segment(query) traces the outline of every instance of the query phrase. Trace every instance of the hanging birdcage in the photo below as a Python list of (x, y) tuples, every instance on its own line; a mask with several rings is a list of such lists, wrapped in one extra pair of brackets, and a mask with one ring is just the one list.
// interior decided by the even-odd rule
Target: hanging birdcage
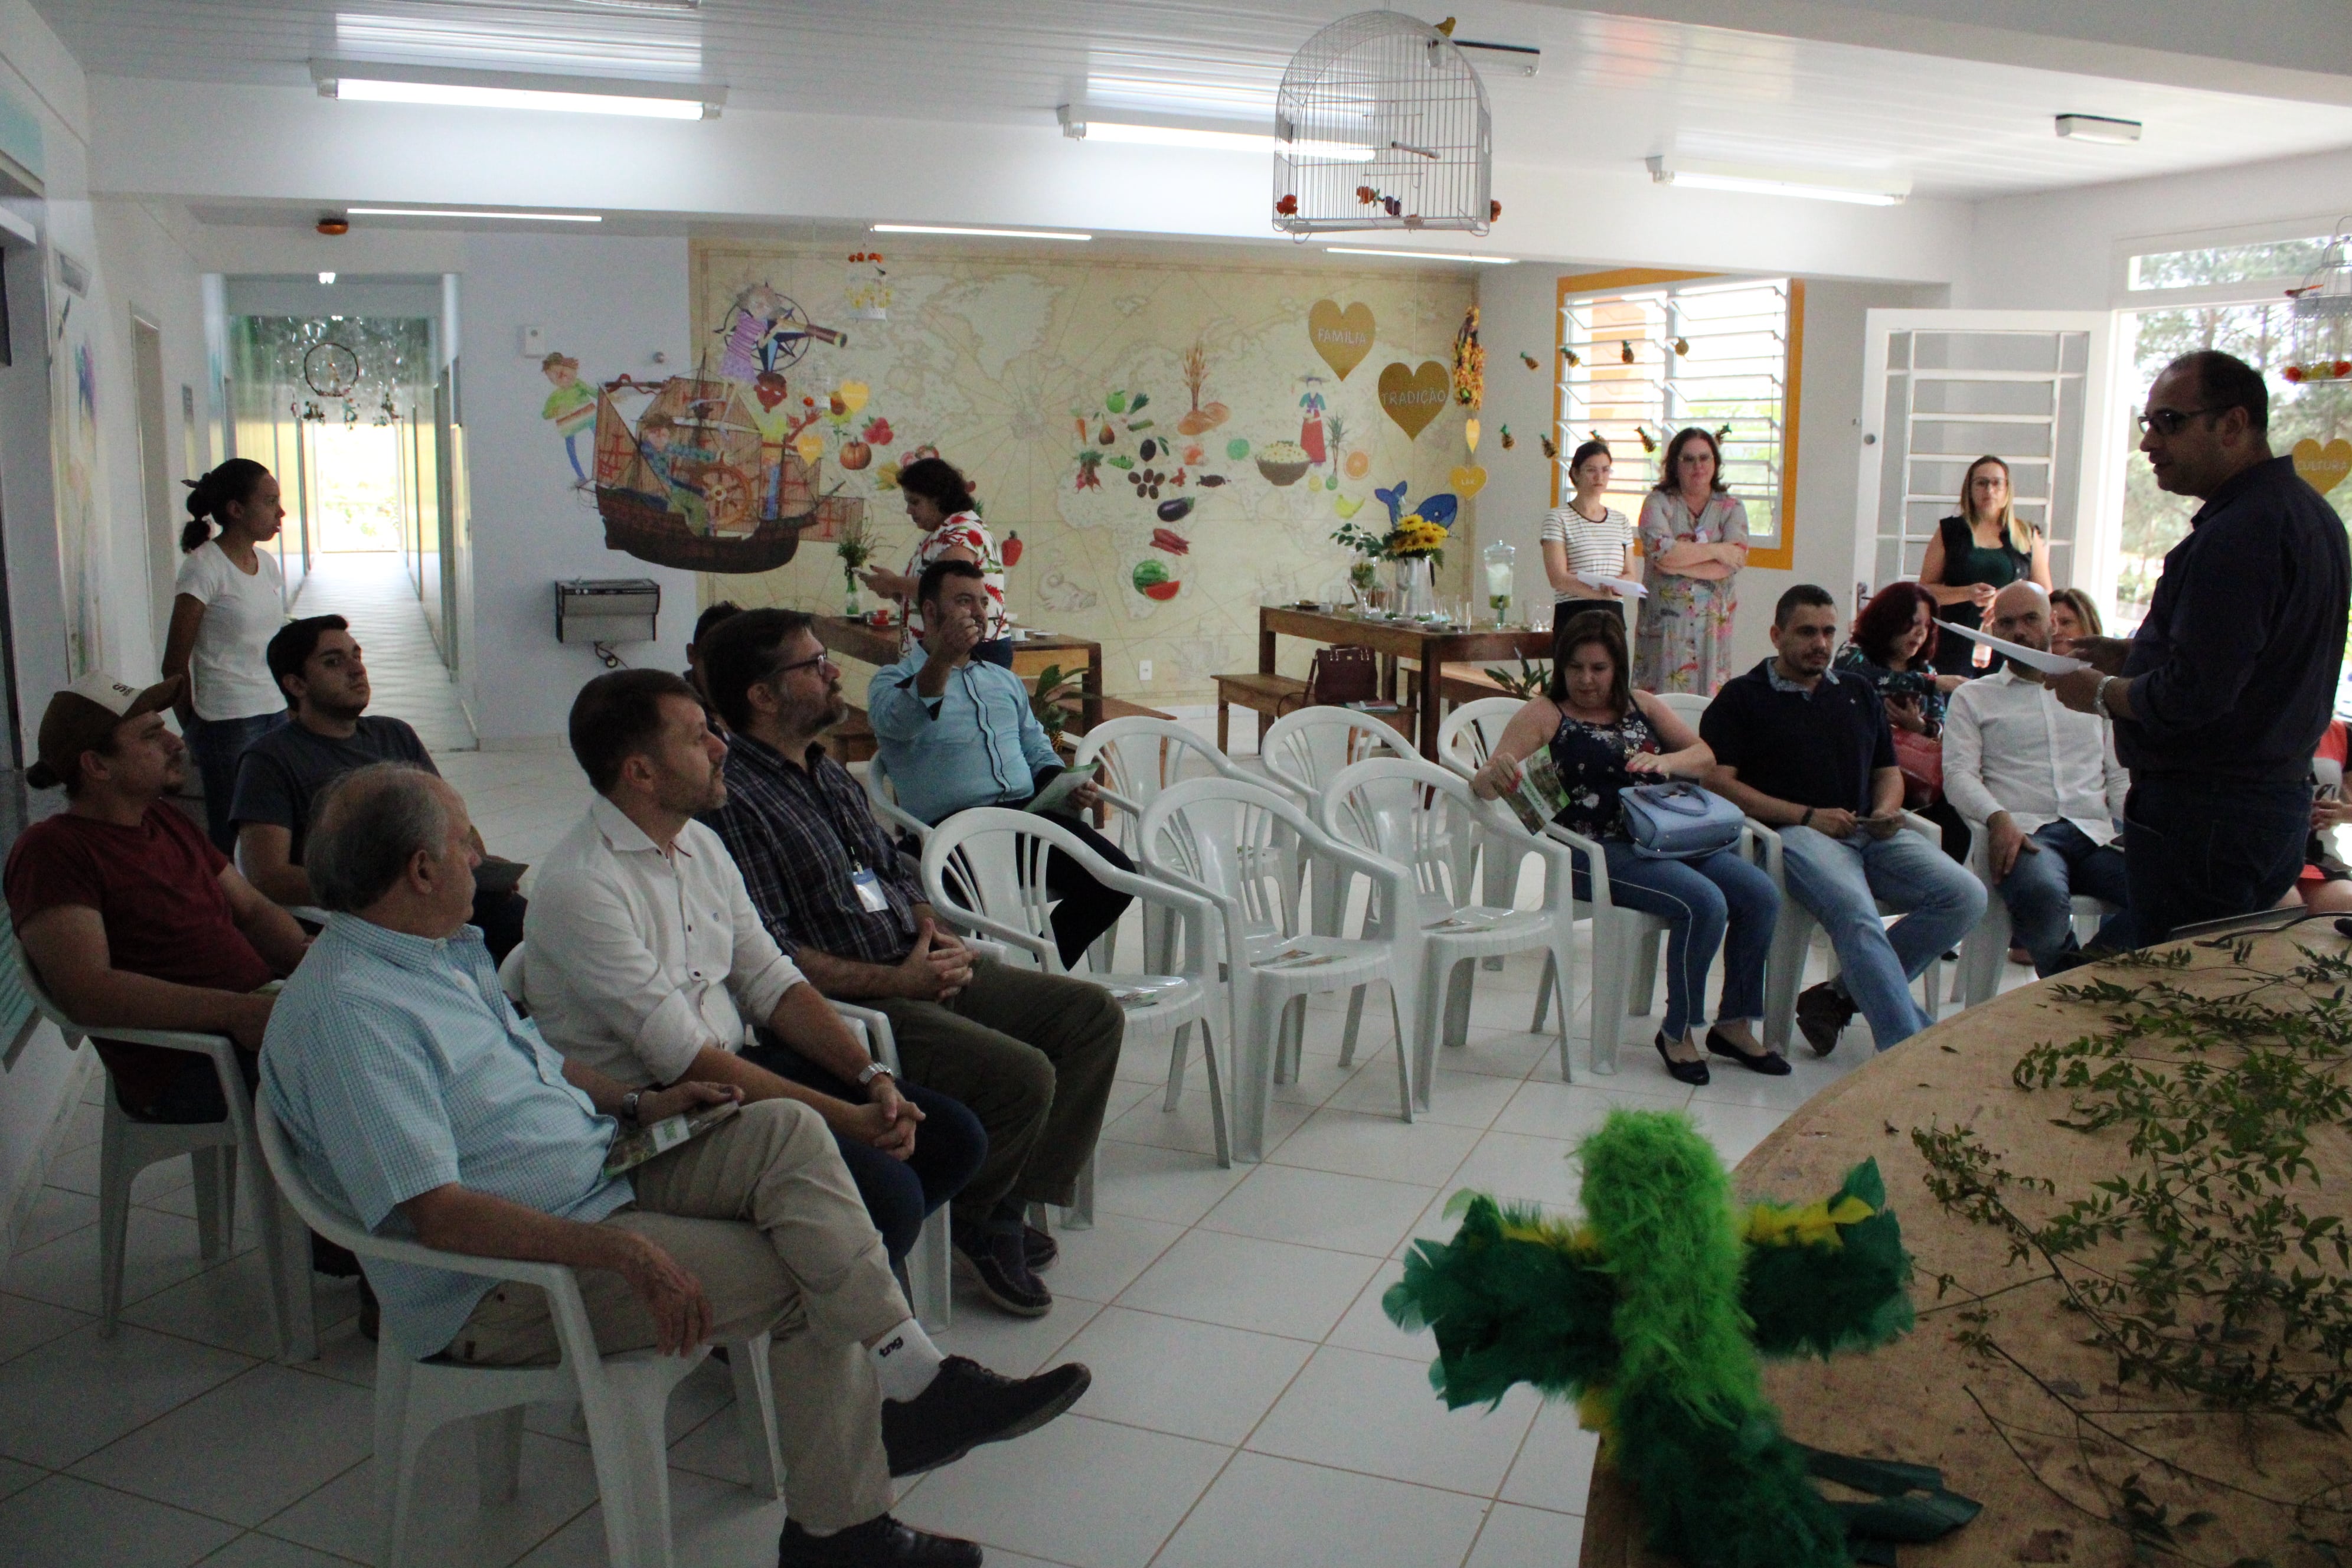
[(1367, 230), (1435, 229), (1486, 234), (1497, 212), (1491, 197), (1491, 126), (1485, 89), (1475, 71), (1446, 35), (1419, 19), (1381, 10), (1343, 17), (1310, 37), (1286, 68), (1276, 100), (1274, 226), (1294, 236)]
[(2340, 222), (2315, 268), (2306, 275), (2302, 285), (2287, 291), (2293, 300), (2294, 360), (2281, 371), (2284, 379), (2294, 384), (2352, 379), (2352, 229)]

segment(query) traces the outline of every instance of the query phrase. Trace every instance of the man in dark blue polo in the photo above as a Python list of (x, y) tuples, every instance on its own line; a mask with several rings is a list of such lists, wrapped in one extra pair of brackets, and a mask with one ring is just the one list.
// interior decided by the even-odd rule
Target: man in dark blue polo
[(2053, 689), (2065, 707), (2112, 718), (2120, 759), (2132, 772), (2123, 837), (2136, 942), (2158, 943), (2180, 926), (2269, 909), (2295, 884), (2310, 827), (2309, 762), (2331, 715), (2346, 644), (2352, 568), (2344, 523), (2268, 441), (2268, 394), (2258, 371), (2229, 354), (2205, 350), (2176, 359), (2153, 384), (2138, 425), (2158, 488), (2203, 500), (2187, 537), (2168, 552), (2146, 619), (2133, 639), (2078, 638), (2059, 647), (2093, 666), (2055, 679)]

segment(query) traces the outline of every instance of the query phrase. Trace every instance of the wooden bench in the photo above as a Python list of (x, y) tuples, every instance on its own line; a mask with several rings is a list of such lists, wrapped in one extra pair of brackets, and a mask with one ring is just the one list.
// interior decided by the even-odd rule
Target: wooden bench
[(1307, 685), (1305, 679), (1275, 674), (1245, 672), (1214, 676), (1217, 691), (1217, 743), (1219, 750), (1229, 753), (1229, 707), (1240, 706), (1260, 714), (1260, 733), (1266, 723), (1306, 704)]

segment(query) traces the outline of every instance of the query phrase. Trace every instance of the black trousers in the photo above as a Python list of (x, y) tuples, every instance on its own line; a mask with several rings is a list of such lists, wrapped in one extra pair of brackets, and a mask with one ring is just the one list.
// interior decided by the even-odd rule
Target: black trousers
[[(978, 1118), (959, 1100), (938, 1091), (901, 1081), (899, 1093), (924, 1114), (912, 1155), (904, 1162), (862, 1142), (836, 1136), (837, 1146), (895, 1268), (911, 1251), (926, 1217), (961, 1191), (985, 1161), (989, 1142)], [(865, 1091), (815, 1065), (762, 1028), (758, 1044), (742, 1050), (744, 1058), (785, 1079), (855, 1104), (866, 1101)]]
[[(1116, 924), (1133, 900), (1129, 894), (1103, 886), (1058, 849), (1049, 855), (1046, 869), (1047, 889), (1058, 899), (1051, 921), (1061, 962), (1066, 970), (1074, 970), (1091, 943)], [(1120, 849), (1087, 822), (1074, 815), (1045, 813), (1054, 823), (1076, 834), (1094, 852), (1119, 870), (1132, 873), (1135, 865)]]
[(2179, 926), (2254, 912), (2274, 906), (2296, 882), (2309, 830), (2311, 791), (2304, 781), (2259, 782), (2161, 775), (2136, 777), (2126, 801), (2124, 846), (2133, 945), (2142, 948), (2163, 942)]

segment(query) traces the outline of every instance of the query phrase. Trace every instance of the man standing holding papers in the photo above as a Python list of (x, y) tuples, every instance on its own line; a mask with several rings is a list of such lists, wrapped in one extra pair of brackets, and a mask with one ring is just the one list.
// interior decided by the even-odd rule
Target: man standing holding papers
[(2352, 567), (2344, 525), (2286, 458), (2273, 458), (2267, 438), (2268, 395), (2258, 372), (2231, 355), (2203, 350), (2172, 362), (2151, 386), (2139, 426), (2158, 488), (2203, 500), (2187, 537), (2168, 552), (2146, 619), (2132, 640), (2081, 637), (2060, 647), (2093, 667), (2055, 678), (2052, 687), (2065, 707), (2113, 719), (2120, 759), (2132, 773), (2124, 837), (2136, 944), (2159, 943), (2179, 926), (2270, 908), (2294, 885), (2309, 826), (2309, 758), (2330, 717), (2345, 646)]

